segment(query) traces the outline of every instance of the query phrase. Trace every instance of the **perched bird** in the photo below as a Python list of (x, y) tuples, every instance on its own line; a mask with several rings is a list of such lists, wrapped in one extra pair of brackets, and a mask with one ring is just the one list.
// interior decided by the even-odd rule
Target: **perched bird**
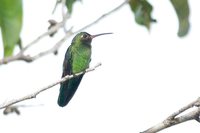
[[(91, 35), (85, 32), (80, 32), (74, 37), (70, 46), (68, 47), (63, 64), (63, 70), (62, 77), (73, 74), (83, 71), (89, 67), (89, 64), (91, 60), (91, 45), (92, 39), (96, 37), (102, 35), (111, 34), (113, 33), (104, 33), (95, 35)], [(73, 96), (77, 89), (81, 81), (84, 74), (81, 75), (61, 83), (59, 96), (58, 99), (58, 105), (62, 107), (66, 106), (69, 102)]]

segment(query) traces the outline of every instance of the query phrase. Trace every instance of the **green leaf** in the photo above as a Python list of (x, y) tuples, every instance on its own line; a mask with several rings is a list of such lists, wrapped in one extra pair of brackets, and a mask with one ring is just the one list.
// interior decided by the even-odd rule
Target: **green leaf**
[(0, 26), (2, 34), (3, 41), (4, 47), (4, 56), (8, 56), (12, 55), (13, 51), (15, 46), (19, 40), (20, 33), (22, 25), (22, 0), (0, 0)]
[(187, 35), (187, 34), (189, 30), (190, 25), (189, 20), (189, 10), (188, 1), (186, 0), (170, 0), (175, 10), (178, 17), (179, 23), (179, 28), (178, 33), (177, 33), (179, 37), (183, 37), (183, 36)]
[(131, 9), (135, 15), (135, 20), (138, 24), (146, 26), (149, 30), (150, 28), (151, 21), (152, 22), (156, 22), (156, 20), (154, 19), (152, 19), (151, 14), (153, 8), (152, 5), (145, 0), (130, 0), (129, 3), (129, 4), (131, 8)]
[(76, 0), (66, 0), (66, 5), (69, 13), (71, 14), (72, 13), (73, 5)]

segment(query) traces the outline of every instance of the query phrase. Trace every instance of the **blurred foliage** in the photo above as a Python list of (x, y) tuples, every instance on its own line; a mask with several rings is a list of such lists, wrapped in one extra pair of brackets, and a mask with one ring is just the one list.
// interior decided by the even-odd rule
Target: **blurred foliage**
[(15, 114), (20, 115), (20, 113), (19, 109), (15, 106), (9, 106), (7, 107), (3, 110), (3, 114), (6, 115), (13, 113), (17, 113)]
[[(156, 20), (151, 18), (151, 13), (153, 9), (152, 5), (146, 0), (130, 0), (129, 3), (130, 6), (135, 16), (135, 20), (138, 24), (143, 25), (149, 29), (150, 27), (151, 22), (156, 22)], [(189, 22), (189, 10), (188, 1), (186, 0), (170, 0), (175, 10), (178, 17), (179, 23), (179, 25), (178, 36), (181, 37), (185, 36), (188, 33), (190, 25)]]
[(73, 5), (74, 4), (76, 0), (66, 0), (66, 6), (68, 10), (69, 13), (71, 14), (72, 13)]
[[(2, 34), (3, 41), (4, 47), (4, 56), (11, 56), (16, 45), (21, 45), (20, 33), (22, 26), (22, 0), (0, 0), (0, 26)], [(128, 3), (132, 11), (135, 16), (135, 20), (137, 24), (144, 26), (149, 30), (152, 22), (156, 22), (156, 20), (152, 18), (152, 14), (153, 6), (147, 1), (149, 0), (130, 0), (129, 3)], [(176, 12), (178, 19), (179, 23), (178, 36), (181, 37), (187, 35), (190, 27), (189, 18), (189, 13), (190, 15), (188, 1), (186, 0), (170, 0)], [(74, 3), (79, 0), (66, 0), (66, 4), (65, 4), (67, 9), (70, 14), (72, 13)], [(61, 1), (57, 0), (57, 2), (61, 3)]]
[(189, 20), (189, 10), (188, 1), (186, 0), (170, 0), (175, 10), (178, 17), (179, 22), (179, 26), (178, 35), (179, 37), (183, 37), (184, 36), (188, 33), (190, 25)]
[(150, 28), (150, 23), (152, 22), (156, 22), (156, 20), (154, 19), (152, 19), (151, 14), (153, 8), (152, 5), (145, 0), (130, 0), (129, 2), (129, 6), (130, 4), (131, 9), (135, 15), (135, 20), (138, 24), (146, 26), (149, 30)]
[(14, 48), (20, 40), (20, 33), (22, 25), (22, 0), (0, 0), (0, 24), (2, 35), (4, 47), (4, 56), (11, 56), (13, 52)]

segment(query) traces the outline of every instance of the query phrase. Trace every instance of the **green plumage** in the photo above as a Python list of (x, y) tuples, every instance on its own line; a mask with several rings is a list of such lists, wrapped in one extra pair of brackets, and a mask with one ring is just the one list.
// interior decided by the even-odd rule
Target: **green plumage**
[[(106, 34), (110, 34), (111, 33), (107, 33), (95, 35), (91, 35), (85, 32), (81, 32), (74, 37), (71, 44), (67, 50), (63, 64), (63, 72), (62, 77), (73, 74), (83, 71), (89, 67), (89, 65), (91, 58), (91, 43), (93, 38), (97, 36)], [(83, 73), (82, 75), (78, 76), (67, 81), (63, 83), (61, 83), (59, 96), (58, 99), (58, 105), (62, 107), (66, 106), (69, 102), (75, 93), (84, 75)]]

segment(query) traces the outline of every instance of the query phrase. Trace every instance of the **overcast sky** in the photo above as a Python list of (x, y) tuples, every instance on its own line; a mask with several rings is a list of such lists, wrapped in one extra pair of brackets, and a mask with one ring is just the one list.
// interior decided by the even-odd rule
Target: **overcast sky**
[[(59, 85), (49, 90), (42, 93), (35, 99), (19, 103), (19, 105), (35, 105), (35, 107), (19, 108), (21, 112), (20, 117), (15, 114), (6, 116), (0, 115), (1, 132), (3, 131), (7, 133), (18, 132), (23, 133), (28, 132), (32, 133), (39, 132), (98, 133), (137, 133), (146, 129), (163, 120), (172, 113), (200, 96), (200, 45), (199, 30), (200, 30), (199, 7), (200, 1), (190, 0), (191, 16), (190, 15), (191, 27), (190, 32), (187, 37), (181, 39), (177, 37), (178, 23), (174, 10), (168, 0), (160, 1), (150, 0), (154, 8), (153, 16), (158, 22), (152, 25), (150, 32), (145, 28), (136, 24), (133, 16), (128, 5), (102, 20), (97, 24), (86, 30), (89, 34), (94, 34), (106, 32), (112, 32), (115, 34), (96, 38), (92, 41), (92, 56), (91, 67), (101, 62), (102, 66), (92, 72), (85, 75), (75, 95), (66, 107), (60, 108), (57, 104), (57, 100), (59, 89)], [(67, 47), (70, 45), (72, 38), (69, 38), (61, 47), (57, 56), (51, 55), (46, 56), (32, 63), (18, 62), (14, 62), (7, 65), (0, 66), (0, 101), (2, 102), (23, 96), (31, 93), (61, 78), (62, 64)], [(60, 6), (54, 15), (51, 14), (53, 8), (56, 0), (30, 0), (24, 1), (24, 18), (22, 34), (23, 44), (27, 44), (47, 30), (49, 19), (61, 20), (60, 11)], [(77, 2), (74, 7), (73, 15), (67, 24), (67, 28), (74, 26), (74, 30), (78, 29), (94, 20), (115, 6), (117, 6), (124, 0), (103, 0), (99, 1), (83, 0), (83, 2)], [(200, 125), (195, 121), (191, 121), (162, 131), (162, 133), (175, 133), (180, 132), (189, 133), (199, 133)], [(33, 55), (39, 51), (54, 45), (64, 35), (62, 30), (53, 38), (45, 38), (29, 51), (26, 51)], [(0, 41), (1, 47), (3, 43)]]

